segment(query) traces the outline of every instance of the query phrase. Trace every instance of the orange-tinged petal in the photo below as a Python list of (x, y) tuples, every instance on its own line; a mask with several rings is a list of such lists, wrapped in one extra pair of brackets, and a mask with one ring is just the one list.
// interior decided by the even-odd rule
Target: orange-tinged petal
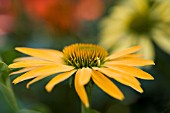
[(34, 57), (40, 58), (45, 60), (54, 61), (58, 61), (58, 57), (59, 58), (63, 56), (63, 53), (59, 51), (55, 50), (47, 49), (38, 49), (30, 48), (22, 47), (18, 47), (14, 49), (16, 49), (16, 50), (21, 52), (25, 54), (27, 54)]
[(48, 92), (51, 92), (54, 86), (59, 83), (65, 80), (74, 74), (77, 70), (70, 70), (72, 71), (65, 72), (61, 74), (57, 75), (51, 80), (50, 81), (46, 86), (47, 87), (45, 87)]
[(129, 54), (139, 51), (141, 47), (139, 46), (135, 46), (130, 48), (129, 48), (125, 50), (123, 50), (119, 52), (114, 53), (107, 57), (106, 60), (110, 60), (118, 58), (123, 56)]
[(152, 60), (148, 60), (140, 58), (121, 58), (123, 59), (119, 59), (111, 61), (106, 62), (105, 65), (120, 65), (135, 66), (141, 66), (150, 65), (154, 65), (154, 62)]
[(117, 99), (122, 100), (124, 99), (124, 96), (117, 86), (110, 80), (102, 74), (101, 73), (94, 70), (92, 70), (92, 79), (96, 85), (102, 89), (102, 90), (111, 96)]
[(20, 70), (10, 73), (9, 75), (19, 74), (22, 73), (35, 69), (37, 67), (26, 67), (28, 68), (24, 68)]
[(88, 68), (83, 68), (78, 70), (76, 74), (78, 74), (75, 76), (78, 76), (79, 80), (79, 84), (84, 85), (88, 83), (90, 81), (91, 77), (92, 70), (91, 69), (87, 67)]
[(16, 78), (13, 82), (14, 84), (18, 84), (16, 83), (29, 79), (39, 76), (44, 75), (50, 75), (61, 72), (69, 71), (74, 69), (74, 67), (70, 66), (61, 65), (63, 66), (50, 65), (52, 66), (45, 66), (37, 68), (34, 70), (28, 72)]
[(97, 70), (103, 73), (109, 77), (114, 79), (119, 82), (123, 84), (131, 87), (139, 92), (141, 92), (142, 94), (143, 91), (141, 87), (140, 88), (140, 84), (138, 80), (132, 76), (130, 76), (128, 75), (117, 71), (109, 68), (94, 68)]
[(11, 68), (16, 68), (29, 67), (41, 66), (50, 65), (55, 65), (53, 64), (58, 65), (54, 62), (47, 61), (41, 60), (25, 60), (23, 61), (22, 61), (10, 64), (8, 67)]
[(113, 69), (121, 72), (135, 77), (148, 80), (153, 80), (154, 79), (151, 75), (146, 72), (145, 72), (142, 70), (135, 67), (122, 65), (105, 65), (105, 66)]
[(28, 89), (30, 85), (46, 77), (51, 76), (49, 75), (40, 75), (42, 76), (38, 76), (29, 82), (28, 82), (26, 86)]
[(74, 81), (75, 85), (75, 89), (78, 95), (83, 103), (86, 107), (89, 107), (89, 104), (87, 95), (85, 89), (83, 85), (79, 84), (79, 78), (76, 73), (75, 79), (75, 83)]

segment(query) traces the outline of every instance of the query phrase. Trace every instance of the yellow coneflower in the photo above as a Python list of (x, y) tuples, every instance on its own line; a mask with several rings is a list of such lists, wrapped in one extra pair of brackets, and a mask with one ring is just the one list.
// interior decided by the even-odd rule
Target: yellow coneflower
[(14, 74), (25, 73), (13, 80), (13, 83), (16, 84), (20, 82), (25, 80), (35, 78), (27, 84), (28, 88), (31, 84), (51, 75), (59, 73), (51, 80), (49, 82), (45, 88), (50, 93), (55, 85), (74, 75), (74, 83), (76, 91), (81, 100), (87, 108), (89, 106), (88, 98), (86, 92), (84, 85), (85, 86), (92, 79), (93, 82), (105, 92), (111, 96), (115, 98), (120, 100), (124, 99), (124, 96), (117, 86), (108, 78), (112, 78), (123, 84), (131, 87), (142, 94), (143, 91), (139, 82), (135, 77), (143, 79), (151, 80), (155, 79), (149, 74), (133, 66), (137, 66), (152, 65), (155, 63), (153, 61), (140, 58), (140, 55), (133, 53), (138, 51), (140, 48), (139, 46), (135, 46), (117, 53), (114, 53), (108, 56), (107, 51), (101, 47), (97, 45), (91, 44), (74, 44), (65, 47), (62, 52), (57, 50), (45, 49), (38, 49), (21, 47), (17, 47), (16, 50), (31, 56), (29, 57), (24, 57), (15, 59), (13, 64), (9, 65), (9, 68), (23, 68), (10, 74), (12, 75)]
[(128, 47), (136, 45), (140, 45), (142, 48), (139, 52), (143, 54), (145, 58), (152, 59), (154, 58), (154, 49), (153, 42), (158, 45), (161, 49), (170, 54), (170, 4), (170, 0), (121, 0), (123, 1), (113, 7), (110, 12), (110, 15), (103, 19), (101, 23), (101, 32), (100, 37), (101, 35), (100, 45), (104, 47), (106, 49), (108, 49), (112, 51), (120, 50)]

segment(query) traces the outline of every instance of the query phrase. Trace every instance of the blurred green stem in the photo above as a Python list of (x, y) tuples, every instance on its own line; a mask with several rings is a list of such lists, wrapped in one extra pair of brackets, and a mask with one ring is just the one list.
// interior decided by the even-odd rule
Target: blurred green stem
[(81, 102), (81, 113), (88, 113), (86, 111), (88, 110), (85, 110), (89, 108), (86, 108), (84, 104)]
[(7, 84), (6, 85), (11, 95), (11, 97), (12, 101), (11, 99), (12, 103), (10, 104), (13, 104), (12, 107), (14, 111), (18, 112), (19, 110), (19, 109), (16, 98), (15, 97), (14, 93), (12, 89), (11, 83), (9, 78), (7, 78)]
[(89, 108), (87, 108), (81, 101), (81, 113), (90, 113), (90, 108), (92, 101), (92, 93), (93, 85), (90, 81), (86, 88), (87, 89), (87, 93), (89, 101)]
[(10, 69), (8, 69), (8, 67), (4, 62), (0, 62), (0, 90), (4, 96), (4, 97), (8, 103), (10, 107), (11, 107), (14, 112), (15, 113), (17, 113), (19, 110), (18, 106), (14, 93), (12, 89), (11, 83), (9, 77)]

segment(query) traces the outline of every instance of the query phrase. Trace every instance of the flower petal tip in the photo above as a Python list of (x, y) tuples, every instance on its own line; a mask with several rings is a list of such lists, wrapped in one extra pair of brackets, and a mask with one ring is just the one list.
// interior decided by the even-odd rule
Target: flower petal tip
[(46, 88), (45, 86), (46, 91), (50, 93), (52, 90), (52, 88), (47, 85)]
[(125, 98), (126, 97), (122, 94), (118, 96), (117, 97), (116, 99), (123, 101)]
[(9, 76), (14, 75), (14, 73), (10, 73)]
[(23, 52), (21, 51), (27, 47), (17, 47), (14, 49), (20, 52)]
[(142, 88), (139, 90), (138, 91), (138, 92), (143, 93), (144, 92)]
[(15, 50), (19, 51), (22, 47), (16, 47)]
[(15, 50), (18, 50), (23, 48), (25, 47), (15, 47)]
[(145, 79), (148, 80), (154, 80), (155, 78), (149, 74)]
[(26, 86), (26, 88), (29, 88), (30, 86), (29, 82)]
[(12, 83), (15, 85), (19, 82), (16, 82), (15, 79)]
[(153, 60), (149, 60), (149, 61), (151, 65), (155, 65), (155, 62)]
[(154, 80), (154, 77), (151, 76), (148, 80)]
[(18, 65), (15, 63), (13, 63), (9, 65), (8, 68), (18, 68)]
[(151, 65), (155, 65), (154, 61), (150, 60), (149, 60), (148, 64)]
[(139, 93), (143, 93), (144, 91), (143, 90)]
[(13, 66), (13, 64), (11, 64), (7, 66), (9, 67), (7, 68), (12, 68)]
[(125, 98), (123, 95), (122, 97), (118, 98), (119, 100), (123, 101)]
[(17, 78), (15, 79), (14, 79), (12, 83), (15, 84), (19, 83), (20, 81), (21, 83), (21, 80)]
[(89, 108), (89, 103), (88, 103), (84, 106), (87, 108)]

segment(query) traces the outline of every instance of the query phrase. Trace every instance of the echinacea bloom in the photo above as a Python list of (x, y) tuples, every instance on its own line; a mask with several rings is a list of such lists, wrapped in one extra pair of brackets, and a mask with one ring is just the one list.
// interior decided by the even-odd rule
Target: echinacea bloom
[(87, 108), (89, 106), (88, 97), (84, 86), (88, 84), (91, 79), (99, 88), (100, 88), (105, 92), (111, 96), (115, 98), (120, 100), (124, 99), (124, 96), (117, 86), (108, 78), (112, 78), (121, 83), (128, 86), (141, 93), (143, 92), (140, 84), (136, 77), (142, 79), (151, 80), (155, 79), (151, 75), (133, 66), (139, 66), (152, 65), (155, 63), (151, 60), (147, 60), (142, 58), (141, 59), (139, 54), (133, 54), (141, 48), (139, 46), (135, 46), (125, 50), (112, 54), (108, 56), (107, 51), (101, 47), (97, 45), (91, 44), (74, 44), (65, 47), (62, 52), (57, 50), (45, 49), (38, 49), (21, 47), (17, 47), (16, 50), (25, 54), (30, 55), (29, 57), (24, 57), (15, 59), (13, 64), (9, 64), (9, 68), (23, 68), (10, 74), (12, 75), (14, 74), (25, 73), (13, 80), (13, 83), (16, 84), (20, 82), (28, 79), (32, 79), (27, 85), (28, 88), (31, 84), (51, 75), (60, 73), (53, 78), (49, 82), (45, 87), (48, 92), (51, 92), (54, 86), (59, 83), (67, 79), (72, 76), (74, 76), (74, 83), (76, 91), (81, 100)]
[(144, 55), (145, 58), (152, 59), (154, 58), (154, 49), (153, 42), (158, 45), (161, 49), (170, 54), (170, 0), (122, 0), (122, 1), (111, 9), (110, 14), (108, 17), (104, 18), (102, 22), (101, 23), (101, 32), (100, 37), (101, 35), (100, 45), (107, 49), (111, 50), (112, 51), (121, 50), (121, 49), (136, 45), (140, 45), (142, 48), (140, 52), (140, 53)]
[(103, 11), (104, 7), (103, 1), (101, 0), (24, 0), (24, 4), (26, 9), (26, 11), (30, 16), (31, 17), (35, 18), (35, 17), (41, 20), (45, 20), (51, 27), (56, 28), (59, 30), (64, 31), (71, 31), (78, 30), (79, 27), (82, 22), (87, 21), (95, 20), (100, 17)]

